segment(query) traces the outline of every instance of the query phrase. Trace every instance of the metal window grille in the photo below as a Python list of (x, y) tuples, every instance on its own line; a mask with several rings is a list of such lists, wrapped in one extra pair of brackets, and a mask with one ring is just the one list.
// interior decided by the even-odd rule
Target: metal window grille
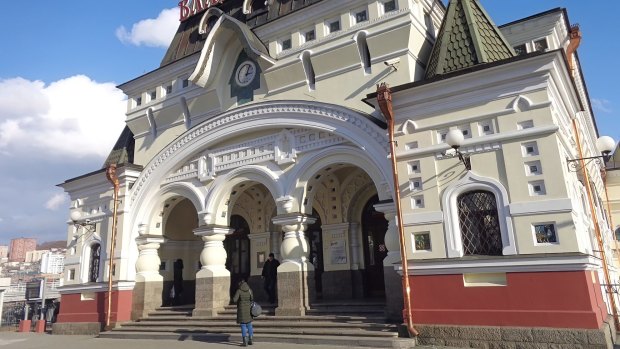
[(89, 279), (88, 277), (89, 282), (97, 282), (97, 281), (99, 274), (100, 258), (101, 246), (100, 244), (96, 244), (92, 246), (91, 251), (89, 270)]
[(502, 244), (496, 200), (494, 194), (486, 191), (479, 190), (477, 191), (472, 191), (459, 195), (457, 200), (458, 204), (459, 220), (461, 230), (463, 245), (463, 250), (465, 255), (502, 255), (503, 244)]

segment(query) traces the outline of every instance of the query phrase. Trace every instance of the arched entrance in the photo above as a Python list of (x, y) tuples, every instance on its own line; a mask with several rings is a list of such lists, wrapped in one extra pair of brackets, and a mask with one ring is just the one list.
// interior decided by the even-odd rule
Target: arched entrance
[(233, 233), (227, 236), (224, 242), (224, 246), (227, 253), (226, 267), (230, 272), (230, 276), (231, 282), (229, 292), (232, 298), (237, 287), (238, 282), (242, 279), (247, 281), (250, 275), (250, 241), (248, 236), (250, 232), (249, 226), (245, 219), (239, 215), (231, 215), (230, 227), (235, 230)]
[(371, 298), (381, 298), (385, 297), (383, 260), (387, 255), (387, 250), (385, 247), (384, 237), (388, 227), (388, 221), (384, 218), (384, 214), (375, 210), (374, 205), (379, 203), (379, 198), (375, 195), (365, 204), (361, 218), (365, 268), (364, 275), (364, 296)]

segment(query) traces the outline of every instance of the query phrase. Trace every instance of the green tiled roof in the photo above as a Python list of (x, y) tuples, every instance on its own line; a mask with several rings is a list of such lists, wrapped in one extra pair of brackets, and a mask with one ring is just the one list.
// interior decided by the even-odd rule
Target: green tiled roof
[(107, 168), (111, 164), (121, 165), (122, 164), (133, 164), (135, 143), (134, 136), (129, 127), (125, 126), (112, 150), (104, 163), (103, 168)]
[(481, 64), (499, 61), (516, 56), (515, 52), (488, 15), (481, 5), (478, 0), (451, 0), (431, 54), (427, 67), (426, 75), (427, 79), (440, 75), (449, 73)]

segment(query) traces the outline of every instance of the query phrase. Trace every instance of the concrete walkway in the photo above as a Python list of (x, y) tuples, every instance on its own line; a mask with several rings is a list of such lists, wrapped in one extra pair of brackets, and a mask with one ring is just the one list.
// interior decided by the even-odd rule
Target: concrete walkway
[[(112, 348), (133, 349), (143, 348), (152, 349), (168, 349), (172, 348), (179, 349), (228, 349), (240, 347), (240, 342), (212, 343), (208, 343), (197, 341), (146, 340), (105, 339), (95, 338), (88, 336), (69, 336), (31, 333), (0, 332), (0, 349), (53, 349), (57, 348), (68, 349), (108, 349)], [(254, 345), (247, 347), (253, 349), (334, 349), (334, 346), (309, 345), (305, 345), (281, 343), (260, 343), (260, 336), (256, 336)], [(420, 349), (429, 349), (433, 348), (450, 349), (447, 347), (419, 346)], [(345, 349), (361, 349), (363, 348), (347, 347)]]

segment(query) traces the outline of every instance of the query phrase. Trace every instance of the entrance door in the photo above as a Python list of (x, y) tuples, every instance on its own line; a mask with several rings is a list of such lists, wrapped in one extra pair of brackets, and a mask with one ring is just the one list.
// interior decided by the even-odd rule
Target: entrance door
[(247, 281), (250, 274), (250, 241), (248, 235), (250, 233), (248, 223), (240, 216), (234, 214), (231, 218), (230, 227), (235, 230), (232, 234), (227, 236), (224, 242), (224, 246), (227, 253), (226, 268), (230, 271), (231, 275), (230, 296), (232, 297), (237, 288), (238, 282), (242, 279)]
[(364, 284), (366, 297), (385, 297), (383, 264), (383, 260), (387, 255), (387, 251), (385, 247), (384, 239), (388, 225), (388, 221), (384, 218), (384, 214), (375, 210), (373, 206), (379, 202), (378, 196), (374, 196), (365, 205), (362, 215), (362, 225), (365, 267)]
[(322, 228), (321, 230), (322, 225), (319, 214), (313, 209), (313, 218), (317, 218), (313, 224), (308, 226), (306, 234), (309, 246), (309, 260), (313, 265), (315, 269), (315, 280), (314, 284), (317, 299), (322, 299), (322, 275), (324, 270), (323, 257)]

